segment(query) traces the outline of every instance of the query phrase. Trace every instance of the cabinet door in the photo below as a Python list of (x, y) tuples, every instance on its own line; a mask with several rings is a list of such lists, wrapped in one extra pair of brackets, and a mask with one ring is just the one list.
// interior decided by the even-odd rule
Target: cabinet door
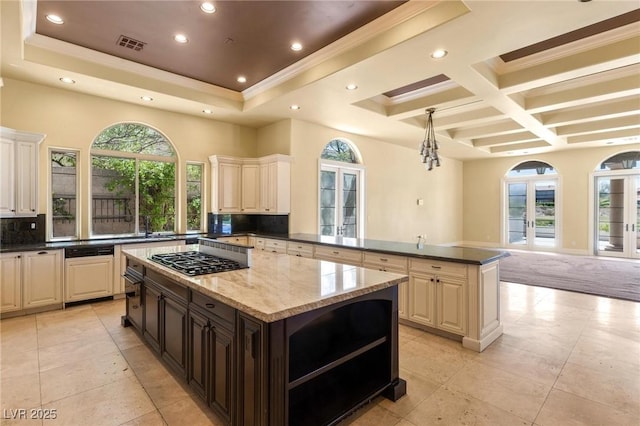
[(62, 303), (62, 255), (61, 250), (49, 250), (51, 251), (30, 252), (24, 253), (23, 307), (28, 308)]
[(408, 301), (409, 299), (408, 295), (409, 287), (409, 283), (404, 282), (398, 285), (398, 315), (400, 318), (409, 319)]
[(259, 210), (263, 212), (269, 212), (272, 205), (272, 200), (270, 200), (271, 193), (270, 192), (270, 169), (269, 164), (260, 164), (260, 176), (259, 183), (260, 187), (259, 194)]
[(219, 163), (218, 179), (219, 177), (218, 202), (219, 211), (226, 212), (239, 212), (241, 208), (241, 166), (238, 164), (229, 164)]
[(160, 313), (161, 293), (156, 288), (145, 283), (144, 288), (144, 337), (157, 352), (160, 352)]
[(209, 355), (208, 342), (209, 326), (209, 322), (207, 318), (191, 310), (188, 319), (188, 348), (189, 358), (187, 379), (190, 385), (194, 390), (203, 400), (207, 400), (208, 373), (209, 369), (208, 364)]
[(91, 257), (86, 257), (66, 259), (65, 264), (65, 302), (86, 300), (109, 296), (113, 294), (113, 256), (93, 256)]
[(232, 331), (226, 329), (214, 320), (210, 329), (211, 355), (208, 357), (211, 363), (210, 378), (211, 384), (208, 403), (213, 408), (229, 423), (234, 424), (231, 420), (233, 411), (233, 402), (234, 388), (233, 383), (234, 361), (234, 340)]
[(434, 327), (436, 326), (435, 309), (435, 299), (436, 295), (435, 288), (435, 276), (431, 275), (424, 275), (414, 273), (410, 275), (409, 286), (409, 319), (418, 323)]
[(436, 281), (437, 313), (437, 328), (457, 334), (461, 335), (465, 335), (467, 330), (466, 322), (466, 314), (467, 310), (466, 305), (466, 282), (462, 280), (458, 280), (444, 276), (437, 276)]
[(34, 143), (26, 142), (17, 142), (16, 147), (16, 163), (18, 166), (16, 170), (16, 215), (36, 216), (37, 198), (38, 171), (37, 168), (38, 145)]
[(161, 303), (161, 336), (162, 357), (177, 371), (184, 376), (186, 375), (186, 337), (187, 311), (186, 307), (169, 297), (163, 295)]
[(0, 139), (0, 215), (5, 216), (10, 216), (15, 215), (15, 151), (14, 142), (9, 140)]
[(15, 311), (22, 309), (21, 296), (21, 258), (21, 254), (17, 253), (8, 253), (6, 254), (0, 254), (0, 313)]
[(242, 190), (241, 192), (242, 196), (242, 205), (241, 210), (244, 212), (255, 212), (259, 210), (260, 189), (259, 185), (260, 173), (260, 165), (242, 165), (242, 172), (241, 184)]
[(262, 417), (262, 410), (263, 404), (262, 400), (263, 394), (267, 391), (263, 390), (262, 369), (261, 361), (262, 357), (262, 333), (260, 324), (240, 314), (239, 319), (238, 349), (239, 353), (237, 358), (240, 363), (238, 367), (238, 384), (240, 387), (237, 392), (238, 396), (238, 418), (237, 424), (241, 424), (247, 426), (256, 425), (261, 425), (266, 423)]

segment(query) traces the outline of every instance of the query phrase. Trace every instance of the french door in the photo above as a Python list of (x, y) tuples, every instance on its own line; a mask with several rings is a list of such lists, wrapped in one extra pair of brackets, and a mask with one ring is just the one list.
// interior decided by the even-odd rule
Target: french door
[(319, 207), (320, 205), (319, 220), (320, 234), (326, 236), (342, 236), (352, 238), (361, 238), (361, 190), (362, 170), (354, 168), (343, 167), (322, 163), (320, 173)]
[(640, 223), (640, 175), (609, 175), (596, 177), (595, 191), (596, 211), (595, 219), (596, 251), (596, 255), (636, 258), (640, 258), (640, 233), (639, 229)]
[(557, 204), (557, 179), (539, 178), (531, 178), (519, 180), (508, 180), (505, 185), (506, 193), (506, 245), (513, 248), (544, 250), (556, 248), (558, 241)]

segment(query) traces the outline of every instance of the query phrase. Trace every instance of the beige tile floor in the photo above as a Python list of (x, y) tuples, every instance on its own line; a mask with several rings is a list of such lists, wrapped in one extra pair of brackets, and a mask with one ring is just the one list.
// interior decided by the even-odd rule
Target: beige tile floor
[[(403, 326), (400, 330), (400, 374), (408, 383), (408, 394), (395, 404), (380, 397), (344, 421), (345, 425), (419, 426), (424, 425), (640, 425), (640, 303), (630, 302), (502, 282), (502, 311), (505, 334), (481, 354), (464, 349), (459, 343)], [(120, 317), (124, 309), (124, 300), (117, 300), (79, 306), (68, 309), (0, 321), (0, 364), (2, 424), (81, 425), (214, 425), (221, 424), (190, 390), (168, 372), (132, 330), (120, 327)], [(56, 419), (14, 421), (10, 419), (12, 411), (20, 408), (41, 410), (42, 414), (56, 412)]]

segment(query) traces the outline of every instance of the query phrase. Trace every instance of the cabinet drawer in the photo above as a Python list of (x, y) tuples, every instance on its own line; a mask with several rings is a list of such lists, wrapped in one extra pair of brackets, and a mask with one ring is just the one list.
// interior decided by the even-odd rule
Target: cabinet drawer
[(441, 275), (445, 275), (454, 277), (467, 278), (467, 266), (461, 263), (445, 262), (422, 259), (410, 259), (409, 264), (409, 270), (417, 272), (422, 272)]
[(327, 260), (339, 263), (345, 263), (360, 266), (362, 263), (362, 252), (358, 250), (323, 246), (315, 246), (315, 258)]
[(377, 269), (383, 269), (389, 271), (400, 271), (406, 273), (407, 269), (407, 258), (402, 256), (382, 254), (380, 253), (374, 253), (364, 252), (363, 261), (364, 265), (370, 267)]
[(218, 317), (227, 321), (233, 325), (235, 322), (235, 309), (223, 303), (208, 297), (196, 291), (191, 291), (192, 304), (200, 308), (205, 312), (216, 315)]
[(270, 252), (279, 253), (286, 253), (286, 246), (287, 242), (283, 240), (279, 240), (265, 239), (265, 250)]
[(257, 237), (255, 237), (254, 242), (254, 248), (260, 250), (265, 250), (265, 238)]
[(217, 241), (226, 242), (243, 245), (248, 245), (248, 237), (246, 236), (231, 236), (229, 237), (219, 237), (218, 236)]
[(313, 244), (301, 243), (289, 241), (287, 244), (287, 254), (296, 256), (313, 258)]

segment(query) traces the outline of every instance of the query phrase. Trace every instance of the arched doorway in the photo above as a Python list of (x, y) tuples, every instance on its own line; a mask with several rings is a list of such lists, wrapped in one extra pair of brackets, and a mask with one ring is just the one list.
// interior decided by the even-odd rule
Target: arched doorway
[(341, 236), (351, 238), (363, 238), (364, 229), (363, 196), (364, 167), (362, 166), (360, 156), (355, 146), (349, 141), (339, 138), (331, 140), (324, 148), (320, 156), (319, 165), (320, 174), (319, 179), (320, 184), (319, 193), (319, 211), (318, 222), (319, 234), (325, 236)]
[(532, 250), (552, 250), (559, 246), (559, 224), (557, 219), (559, 215), (558, 178), (557, 173), (551, 164), (540, 161), (526, 161), (513, 167), (505, 176), (504, 193), (505, 205), (503, 241), (503, 245), (513, 248)]
[(640, 258), (640, 183), (640, 151), (630, 151), (617, 154), (603, 161), (594, 173), (594, 208), (595, 212), (594, 229), (595, 240), (594, 249), (596, 255), (635, 258)]

